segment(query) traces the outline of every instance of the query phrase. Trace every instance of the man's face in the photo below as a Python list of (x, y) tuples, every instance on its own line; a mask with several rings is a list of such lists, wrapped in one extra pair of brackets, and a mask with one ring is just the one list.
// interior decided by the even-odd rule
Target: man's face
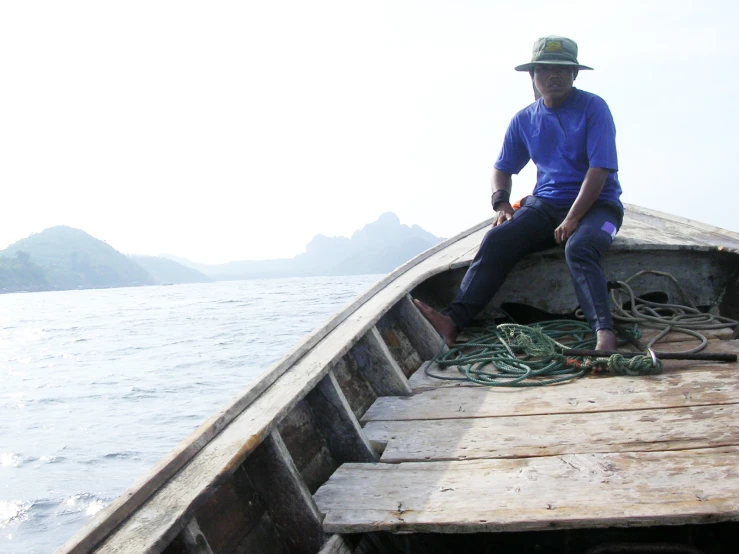
[(537, 64), (534, 68), (534, 84), (544, 97), (547, 100), (556, 104), (564, 100), (570, 93), (573, 87), (574, 79), (573, 66)]

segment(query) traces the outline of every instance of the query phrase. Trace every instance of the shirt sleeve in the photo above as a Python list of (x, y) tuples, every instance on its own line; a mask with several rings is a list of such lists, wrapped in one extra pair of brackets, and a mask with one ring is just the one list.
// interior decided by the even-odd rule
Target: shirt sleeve
[(595, 167), (607, 169), (613, 172), (618, 172), (618, 166), (616, 144), (616, 130), (612, 115), (605, 101), (600, 98), (596, 98), (591, 103), (588, 115), (587, 130), (587, 148), (589, 167)]
[(526, 145), (521, 136), (518, 114), (511, 121), (506, 132), (503, 145), (494, 167), (499, 170), (509, 174), (518, 174), (530, 160), (530, 154)]

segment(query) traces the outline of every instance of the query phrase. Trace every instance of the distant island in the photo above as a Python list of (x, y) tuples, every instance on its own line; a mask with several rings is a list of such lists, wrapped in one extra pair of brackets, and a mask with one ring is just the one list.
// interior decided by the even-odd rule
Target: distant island
[(78, 229), (64, 226), (52, 227), (15, 243), (0, 252), (0, 292), (26, 292), (212, 282), (216, 280), (232, 280), (286, 277), (328, 276), (387, 273), (442, 240), (416, 225), (403, 225), (394, 213), (385, 213), (376, 221), (355, 232), (351, 238), (318, 235), (309, 242), (304, 253), (288, 259), (244, 261), (236, 261), (225, 264), (205, 265), (172, 256), (152, 256), (124, 255), (106, 243)]

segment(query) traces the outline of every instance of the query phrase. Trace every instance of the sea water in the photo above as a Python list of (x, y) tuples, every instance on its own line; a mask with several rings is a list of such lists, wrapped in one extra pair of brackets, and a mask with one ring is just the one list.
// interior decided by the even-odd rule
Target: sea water
[(52, 553), (90, 519), (151, 468), (176, 445), (311, 332), (381, 277), (369, 276), (275, 279), (185, 285), (0, 295), (0, 552), (9, 554)]

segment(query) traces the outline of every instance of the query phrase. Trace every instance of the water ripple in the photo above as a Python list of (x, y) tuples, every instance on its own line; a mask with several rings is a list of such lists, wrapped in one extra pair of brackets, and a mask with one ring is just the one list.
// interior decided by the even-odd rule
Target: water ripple
[(378, 279), (375, 275), (354, 277), (263, 280), (160, 287), (0, 295), (0, 421), (3, 443), (0, 453), (0, 552), (52, 553), (93, 516), (149, 470), (179, 442), (335, 312)]

